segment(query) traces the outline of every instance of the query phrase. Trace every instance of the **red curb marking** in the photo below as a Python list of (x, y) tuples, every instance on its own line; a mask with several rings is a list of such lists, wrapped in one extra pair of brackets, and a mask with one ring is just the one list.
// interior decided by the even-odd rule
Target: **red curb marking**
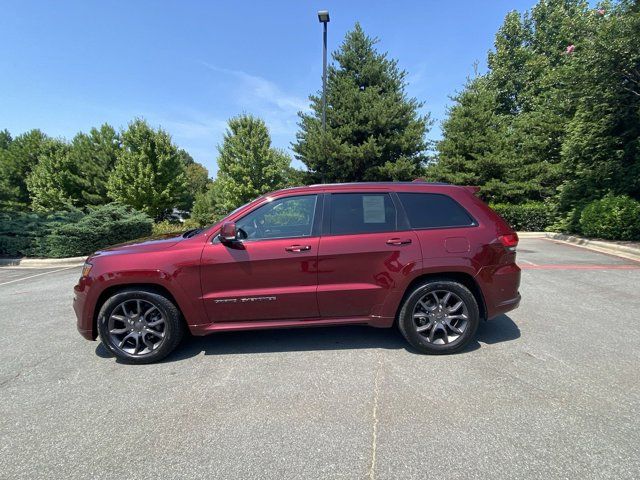
[(640, 270), (640, 266), (632, 265), (577, 265), (565, 264), (567, 265), (559, 264), (550, 264), (546, 265), (518, 265), (521, 270)]

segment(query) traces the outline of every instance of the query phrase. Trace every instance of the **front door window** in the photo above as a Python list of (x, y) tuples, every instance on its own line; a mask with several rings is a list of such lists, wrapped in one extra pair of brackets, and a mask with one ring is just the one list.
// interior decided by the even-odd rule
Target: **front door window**
[(287, 238), (309, 237), (312, 233), (317, 199), (317, 195), (305, 195), (276, 199), (258, 208), (236, 222), (240, 240), (255, 240)]

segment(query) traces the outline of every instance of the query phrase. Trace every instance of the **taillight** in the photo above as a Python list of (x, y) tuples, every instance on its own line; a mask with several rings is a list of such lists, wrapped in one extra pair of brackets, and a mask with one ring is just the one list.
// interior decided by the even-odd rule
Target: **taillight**
[(511, 251), (515, 251), (516, 248), (519, 240), (517, 234), (515, 233), (511, 233), (513, 234), (500, 235), (498, 238), (501, 242), (505, 248)]

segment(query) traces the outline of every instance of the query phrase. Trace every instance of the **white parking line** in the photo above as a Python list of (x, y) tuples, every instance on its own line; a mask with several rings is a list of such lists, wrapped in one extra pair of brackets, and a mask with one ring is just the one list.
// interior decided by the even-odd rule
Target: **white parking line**
[(517, 260), (528, 264), (534, 266), (538, 266), (537, 264), (532, 262), (525, 259), (520, 258)]
[(74, 268), (79, 268), (79, 266), (69, 266), (71, 267), (67, 267), (50, 271), (44, 272), (37, 274), (12, 280), (6, 282), (0, 283), (0, 286), (6, 285), (40, 276), (58, 272)]

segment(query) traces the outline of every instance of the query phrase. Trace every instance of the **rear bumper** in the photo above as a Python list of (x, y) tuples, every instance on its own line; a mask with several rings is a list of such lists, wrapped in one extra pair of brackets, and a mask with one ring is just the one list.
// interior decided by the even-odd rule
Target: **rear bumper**
[(490, 319), (518, 308), (521, 300), (521, 296), (519, 292), (518, 292), (517, 296), (513, 298), (503, 302), (496, 306), (493, 310), (493, 314), (489, 315), (487, 319)]
[(487, 320), (512, 310), (519, 306), (521, 299), (519, 291), (521, 276), (521, 269), (514, 263), (500, 265), (483, 267), (476, 277), (484, 296), (486, 306)]

